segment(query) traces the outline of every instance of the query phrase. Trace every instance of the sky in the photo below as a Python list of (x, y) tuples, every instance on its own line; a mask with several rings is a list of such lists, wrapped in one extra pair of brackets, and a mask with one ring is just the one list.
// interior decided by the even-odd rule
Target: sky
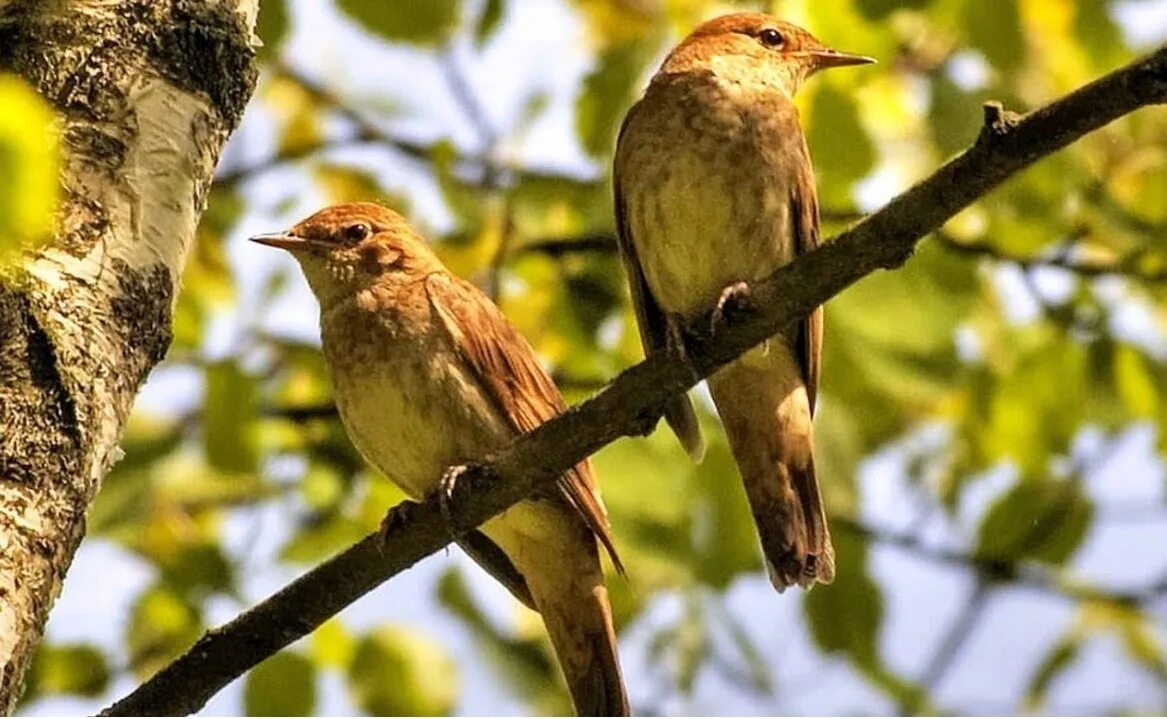
[[(687, 609), (681, 595), (662, 595), (621, 637), (621, 653), (634, 704), (669, 713), (716, 714), (893, 712), (894, 704), (858, 677), (846, 662), (819, 654), (806, 634), (798, 592), (777, 597), (761, 574), (739, 580), (726, 595), (725, 610), (747, 621), (773, 672), (777, 698), (751, 694), (711, 672), (703, 673), (690, 700), (657, 697), (662, 668), (649, 661), (646, 644), (654, 629), (672, 622)], [(573, 92), (592, 61), (577, 18), (561, 0), (512, 0), (504, 25), (480, 58), (464, 46), (457, 55), (495, 127), (510, 127), (526, 93), (535, 87), (549, 93), (550, 105), (519, 146), (504, 148), (507, 159), (584, 176), (600, 175), (573, 138)], [(459, 146), (474, 151), (476, 142), (433, 61), (424, 53), (381, 46), (318, 0), (295, 0), (297, 23), (285, 56), (304, 74), (325, 83), (336, 94), (354, 99), (393, 96), (423, 99), (388, 123), (396, 133), (423, 141), (451, 136)], [(250, 208), (227, 243), (239, 290), (239, 309), (215, 318), (205, 350), (208, 359), (232, 355), (256, 329), (316, 342), (317, 305), (299, 277), (263, 317), (255, 314), (260, 289), (271, 272), (293, 270), (290, 258), (244, 241), (251, 234), (285, 228), (325, 201), (301, 170), (287, 168), (270, 171), (243, 185)], [(1075, 608), (1066, 600), (1021, 587), (995, 593), (983, 622), (938, 690), (939, 705), (993, 713), (1012, 709), (1035, 666), (1075, 618)], [(504, 716), (529, 712), (510, 697), (476, 654), (470, 632), (433, 602), (433, 583), (452, 562), (466, 570), (476, 593), (500, 619), (513, 610), (507, 594), (456, 550), (433, 556), (354, 604), (341, 617), (353, 631), (389, 622), (425, 628), (458, 661), (463, 711)], [(937, 627), (947, 627), (972, 590), (972, 579), (898, 548), (881, 545), (872, 549), (872, 571), (884, 587), (886, 611), (880, 649), (891, 668), (919, 677), (938, 640)], [(52, 642), (96, 642), (119, 657), (129, 601), (153, 580), (153, 568), (105, 540), (83, 542), (45, 632)], [(1098, 522), (1072, 562), (1073, 571), (1117, 590), (1167, 571), (1167, 521), (1149, 519), (1122, 523)], [(233, 556), (244, 557), (244, 602), (215, 599), (209, 620), (219, 624), (289, 582), (298, 572), (271, 559), (291, 531), (289, 506), (274, 504), (231, 511), (226, 534)], [(1132, 669), (1116, 642), (1106, 638), (1089, 642), (1078, 663), (1054, 685), (1050, 709), (1072, 712), (1128, 704), (1133, 697), (1160, 708), (1167, 700), (1154, 678)], [(1088, 480), (1092, 495), (1133, 505), (1163, 503), (1164, 465), (1156, 453), (1153, 428), (1135, 426), (1110, 447), (1100, 433), (1083, 432), (1075, 451), (1083, 457), (1107, 456)], [(871, 524), (899, 531), (914, 520), (914, 491), (906, 481), (907, 448), (943, 440), (943, 427), (926, 427), (865, 462), (860, 475), (862, 517)], [(387, 152), (362, 149), (336, 153), (375, 170), (388, 187), (411, 195), (415, 220), (436, 231), (451, 223), (435, 186), (418, 168)], [(974, 536), (979, 514), (1013, 479), (1006, 469), (976, 481), (952, 520), (936, 514), (926, 523), (924, 536), (937, 547), (957, 548)], [(202, 386), (195, 370), (174, 369), (155, 372), (141, 394), (139, 408), (153, 414), (179, 413), (201, 402)], [(274, 150), (269, 116), (256, 105), (230, 143), (221, 165), (225, 168), (263, 159)], [(1149, 44), (1167, 38), (1167, 0), (1142, 0), (1120, 4), (1117, 16), (1134, 42)], [(101, 702), (51, 698), (25, 708), (27, 715), (88, 713), (131, 690), (136, 682), (122, 677)], [(1122, 316), (1123, 330), (1167, 359), (1167, 342), (1137, 306)], [(352, 712), (340, 677), (324, 679), (317, 713), (329, 715)], [(858, 192), (862, 206), (875, 207), (900, 189), (893, 178), (877, 173)], [(1030, 311), (1019, 278), (1006, 272), (996, 279), (1018, 322)], [(205, 715), (238, 713), (241, 685), (237, 682), (210, 701)], [(963, 64), (967, 82), (977, 82), (976, 57)], [(1054, 273), (1039, 281), (1053, 293), (1064, 280)], [(1167, 602), (1156, 611), (1167, 618)]]

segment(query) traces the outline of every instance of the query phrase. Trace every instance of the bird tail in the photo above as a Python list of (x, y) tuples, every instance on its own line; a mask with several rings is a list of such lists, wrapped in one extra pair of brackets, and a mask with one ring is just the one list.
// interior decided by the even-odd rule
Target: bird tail
[(703, 460), (706, 449), (699, 422), (693, 406), (688, 394), (684, 393), (674, 398), (665, 406), (664, 417), (685, 450), (695, 463), (699, 463)]
[(617, 653), (616, 635), (601, 564), (596, 536), (573, 509), (546, 502), (524, 501), (484, 525), (483, 529), (507, 554), (523, 577), (535, 608), (542, 616), (578, 716), (627, 716), (630, 711)]
[(710, 389), (726, 429), (753, 514), (772, 584), (779, 592), (795, 584), (807, 589), (818, 583), (828, 584), (835, 578), (834, 553), (815, 469), (811, 412), (800, 364), (778, 337), (717, 372), (710, 380)]
[(616, 637), (606, 590), (601, 579), (590, 586), (581, 586), (569, 596), (560, 591), (553, 606), (544, 606), (541, 612), (563, 671), (578, 716), (630, 716), (630, 709), (616, 650)]

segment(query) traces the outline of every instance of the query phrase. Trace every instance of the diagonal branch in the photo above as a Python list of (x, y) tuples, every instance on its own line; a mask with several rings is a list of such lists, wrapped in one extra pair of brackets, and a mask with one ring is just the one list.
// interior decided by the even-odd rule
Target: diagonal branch
[[(1167, 46), (1024, 117), (1013, 116), (992, 103), (985, 108), (985, 126), (973, 147), (835, 239), (786, 266), (752, 288), (752, 306), (729, 318), (714, 338), (701, 329), (691, 332), (688, 363), (673, 354), (656, 354), (621, 374), (598, 394), (496, 452), (462, 475), (448, 502), (449, 525), (435, 497), (400, 513), (381, 543), (374, 534), (322, 564), (223, 627), (208, 632), (188, 652), (105, 712), (109, 715), (186, 714), (203, 706), (209, 697), (262, 660), (304, 636), (374, 587), (451, 542), (451, 532), (478, 526), (615, 439), (651, 431), (665, 402), (745, 351), (792, 324), (819, 305), (872, 271), (903, 265), (920, 239), (1011, 175), (1125, 114), (1147, 105), (1167, 102)], [(695, 319), (693, 328), (710, 327), (710, 316)]]

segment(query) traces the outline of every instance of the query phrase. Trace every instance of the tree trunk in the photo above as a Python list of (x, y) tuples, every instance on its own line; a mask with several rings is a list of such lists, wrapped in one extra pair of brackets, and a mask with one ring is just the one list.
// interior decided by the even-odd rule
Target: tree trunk
[(221, 148), (242, 115), (256, 80), (251, 35), (259, 0), (0, 0), (0, 71), (15, 72), (33, 84), (60, 114), (63, 151), (62, 200), (54, 242), (26, 260), (19, 274), (0, 283), (0, 711), (10, 712), (19, 696), (24, 672), (84, 530), (86, 508), (120, 452), (118, 442), (138, 387), (167, 351), (177, 285)]

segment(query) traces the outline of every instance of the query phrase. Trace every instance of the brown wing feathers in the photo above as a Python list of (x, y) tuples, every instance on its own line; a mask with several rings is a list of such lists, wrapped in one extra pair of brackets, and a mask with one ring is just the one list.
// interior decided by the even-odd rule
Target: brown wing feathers
[[(566, 408), (557, 387), (536, 360), (533, 349), (502, 315), (492, 303), (476, 300), (477, 289), (459, 278), (435, 274), (426, 279), (429, 302), (464, 359), (474, 369), (476, 377), (503, 415), (517, 432), (528, 432), (562, 412)], [(590, 462), (585, 460), (568, 471), (557, 483), (563, 496), (577, 511), (605, 547), (616, 569), (623, 575), (624, 569), (613, 543), (605, 510), (597, 497)]]

